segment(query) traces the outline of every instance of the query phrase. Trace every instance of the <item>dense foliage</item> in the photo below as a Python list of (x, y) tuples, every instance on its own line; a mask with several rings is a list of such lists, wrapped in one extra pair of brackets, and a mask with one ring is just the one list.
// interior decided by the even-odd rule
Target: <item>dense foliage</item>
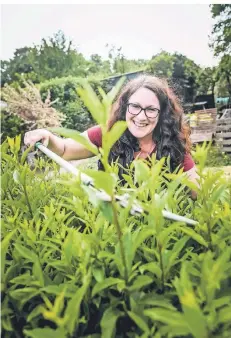
[[(2, 250), (1, 254), (2, 300), (2, 324), (4, 337), (61, 337), (143, 337), (168, 338), (172, 337), (219, 338), (229, 338), (231, 333), (231, 242), (230, 230), (231, 218), (231, 182), (226, 179), (221, 170), (215, 173), (204, 170), (208, 148), (197, 147), (193, 156), (197, 159), (201, 190), (187, 180), (181, 171), (170, 174), (164, 159), (157, 161), (153, 156), (151, 166), (143, 160), (134, 161), (129, 175), (123, 175), (127, 183), (122, 188), (118, 182), (117, 165), (110, 166), (107, 162), (109, 150), (126, 128), (125, 122), (120, 121), (107, 133), (105, 127), (111, 102), (116, 93), (111, 91), (107, 97), (101, 89), (103, 99), (101, 103), (87, 84), (78, 93), (98, 123), (102, 125), (103, 137), (103, 146), (100, 152), (82, 139), (92, 151), (100, 156), (106, 172), (99, 172), (92, 169), (85, 170), (85, 174), (89, 175), (97, 188), (105, 190), (112, 202), (102, 202), (89, 185), (80, 185), (80, 176), (73, 177), (68, 174), (60, 176), (56, 166), (39, 159), (33, 171), (26, 162), (27, 152), (20, 154), (20, 137), (9, 139), (2, 144)], [(163, 209), (198, 221), (195, 225), (188, 225), (181, 221), (171, 221), (163, 217)], [(138, 200), (144, 211), (143, 216), (129, 214), (134, 199)], [(115, 202), (115, 194), (120, 195), (127, 193), (127, 205), (123, 208)], [(61, 134), (72, 137), (81, 143), (81, 135), (73, 131), (58, 129)], [(192, 202), (188, 189), (198, 190), (198, 201)]]
[[(81, 85), (82, 79), (80, 78), (69, 76), (70, 77), (57, 78), (41, 83), (39, 87), (42, 98), (46, 97), (48, 90), (51, 96), (51, 100), (55, 102), (53, 106), (56, 110), (62, 112), (66, 119), (62, 122), (62, 126), (67, 128), (74, 129), (81, 132), (85, 130), (89, 127), (94, 123), (90, 113), (84, 104), (80, 99), (77, 92), (77, 88)], [(89, 82), (94, 89), (96, 92), (100, 82), (94, 79)]]
[(231, 99), (231, 55), (230, 57), (231, 49), (231, 19), (230, 21), (231, 13), (231, 4), (214, 4), (209, 6), (211, 6), (211, 10), (212, 16), (215, 21), (213, 27), (211, 38), (211, 44), (210, 44), (213, 49), (215, 56), (220, 56), (220, 62), (217, 68), (216, 73), (216, 77), (217, 81), (222, 88), (222, 83), (226, 83), (226, 89), (229, 96)]

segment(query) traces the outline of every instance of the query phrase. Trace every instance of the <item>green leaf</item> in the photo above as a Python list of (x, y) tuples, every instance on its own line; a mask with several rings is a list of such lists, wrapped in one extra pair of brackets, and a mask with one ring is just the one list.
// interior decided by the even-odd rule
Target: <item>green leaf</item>
[(98, 268), (94, 267), (92, 271), (92, 273), (94, 277), (98, 283), (103, 282), (105, 276), (104, 271), (102, 267), (100, 268)]
[(131, 286), (129, 286), (129, 290), (132, 291), (134, 291), (148, 285), (153, 282), (153, 279), (151, 277), (144, 275), (140, 276), (138, 276), (135, 280)]
[(89, 285), (91, 281), (91, 276), (89, 271), (88, 273), (83, 279), (83, 284), (76, 292), (73, 296), (71, 300), (68, 301), (67, 307), (66, 309), (64, 319), (65, 317), (65, 321), (68, 325), (68, 331), (70, 335), (73, 335), (74, 330), (78, 327), (80, 312), (80, 306), (85, 295), (88, 289)]
[(2, 313), (1, 318), (1, 324), (2, 328), (6, 330), (6, 331), (10, 331), (13, 332), (14, 330), (13, 325), (12, 327), (11, 319), (9, 315), (8, 316), (4, 316)]
[(114, 215), (112, 205), (110, 202), (105, 202), (103, 201), (99, 203), (99, 207), (101, 211), (105, 218), (110, 224), (114, 222)]
[(223, 194), (225, 190), (228, 186), (228, 184), (226, 185), (222, 185), (215, 188), (210, 197), (210, 201), (211, 201), (215, 204)]
[(35, 328), (37, 329), (29, 330), (25, 330), (23, 331), (26, 336), (32, 338), (64, 338), (68, 336), (65, 333), (64, 329), (60, 328), (56, 329), (46, 328)]
[(149, 328), (147, 324), (143, 318), (135, 313), (130, 311), (128, 311), (128, 314), (132, 320), (136, 323), (137, 326), (147, 334), (149, 334)]
[(159, 266), (156, 262), (151, 262), (144, 264), (138, 268), (143, 275), (144, 271), (148, 271), (153, 273), (155, 275), (160, 279), (162, 274), (162, 272)]
[(27, 322), (29, 322), (35, 318), (36, 317), (42, 314), (44, 310), (44, 307), (40, 305), (37, 306), (31, 311), (27, 317)]
[(147, 181), (150, 177), (150, 170), (147, 164), (142, 160), (136, 160), (135, 162), (134, 160), (135, 172), (135, 176), (134, 174), (135, 179), (135, 183), (141, 184), (143, 182)]
[(151, 293), (147, 293), (139, 302), (139, 304), (143, 306), (146, 305), (149, 307), (152, 306), (160, 308), (170, 309), (170, 310), (174, 311), (176, 310), (167, 298), (165, 298), (165, 296), (160, 295)]
[(77, 92), (87, 108), (88, 108), (94, 120), (99, 124), (105, 125), (107, 120), (107, 116), (103, 105), (100, 101), (96, 94), (89, 83), (85, 80), (81, 81), (82, 88), (77, 88)]
[(11, 152), (14, 154), (15, 146), (14, 147), (15, 142), (14, 144), (14, 139), (7, 136), (7, 140), (10, 147)]
[(186, 262), (182, 266), (180, 274), (180, 278), (176, 278), (174, 282), (183, 310), (184, 322), (186, 322), (191, 333), (194, 337), (199, 338), (204, 337), (208, 337), (207, 324), (206, 319), (203, 313), (198, 304), (198, 301), (194, 292), (193, 286), (190, 280), (187, 272), (187, 268), (189, 269), (191, 268)]
[(37, 256), (34, 252), (29, 249), (28, 249), (24, 246), (18, 243), (15, 243), (14, 248), (15, 246), (16, 251), (23, 257), (29, 260), (30, 261), (34, 262), (37, 258)]
[(185, 233), (199, 243), (207, 248), (208, 246), (207, 242), (204, 240), (202, 236), (198, 234), (193, 230), (189, 228), (183, 227), (181, 227), (180, 230)]
[(165, 273), (166, 275), (175, 264), (179, 258), (181, 250), (182, 250), (186, 243), (189, 239), (189, 237), (187, 236), (185, 236), (180, 239), (180, 240), (175, 243), (173, 249), (171, 251), (171, 255), (170, 255), (167, 263), (165, 267)]
[(230, 323), (231, 321), (231, 305), (227, 306), (221, 309), (218, 314), (218, 323)]
[(31, 276), (29, 271), (28, 271), (23, 274), (15, 277), (11, 279), (10, 278), (10, 283), (16, 284), (29, 285), (32, 280), (33, 280), (33, 276)]
[(107, 133), (103, 135), (102, 144), (104, 149), (106, 153), (109, 153), (110, 150), (114, 144), (123, 134), (127, 128), (127, 123), (124, 121), (119, 121), (115, 123), (110, 130), (111, 131), (105, 132)]
[(19, 152), (21, 143), (21, 134), (17, 135), (16, 135), (15, 139), (15, 143), (14, 146), (16, 154)]
[(23, 152), (23, 153), (20, 160), (20, 164), (21, 162), (22, 166), (25, 162), (28, 154), (32, 151), (33, 147), (33, 146), (29, 147)]
[(102, 282), (98, 283), (97, 282), (93, 288), (92, 292), (92, 296), (93, 298), (96, 294), (105, 289), (116, 284), (123, 282), (123, 280), (116, 278), (110, 277), (106, 279)]
[(104, 313), (100, 323), (101, 328), (102, 332), (102, 338), (111, 338), (115, 337), (116, 329), (116, 322), (119, 317), (122, 313), (118, 310), (111, 307), (109, 307)]
[(109, 97), (110, 102), (113, 102), (120, 90), (122, 86), (126, 79), (126, 77), (124, 76), (120, 78), (117, 82), (115, 86), (111, 89), (107, 95), (108, 99)]
[(116, 185), (117, 179), (116, 175), (112, 174), (114, 173), (109, 173), (102, 171), (97, 171), (92, 169), (88, 169), (84, 171), (85, 174), (93, 178), (94, 180), (94, 185), (96, 188), (104, 190), (108, 195), (112, 196), (113, 193)]
[(190, 333), (190, 332), (182, 314), (176, 311), (175, 312), (171, 310), (156, 308), (151, 308), (153, 309), (144, 310), (143, 313), (150, 318), (155, 322), (158, 321), (169, 325), (170, 326), (185, 330), (185, 333)]
[(39, 259), (37, 258), (34, 263), (33, 266), (33, 274), (35, 278), (39, 281), (41, 287), (45, 286), (44, 285), (44, 277), (42, 269), (40, 263)]
[(6, 254), (8, 250), (9, 244), (11, 240), (15, 233), (16, 233), (17, 229), (14, 229), (14, 230), (7, 234), (6, 235), (2, 241), (1, 244), (1, 275), (3, 279), (5, 268), (5, 264)]
[(98, 148), (93, 144), (83, 135), (75, 130), (64, 128), (47, 128), (51, 131), (67, 138), (70, 138), (84, 146), (87, 149), (95, 155), (98, 155), (99, 153)]
[(166, 245), (165, 241), (170, 240), (170, 237), (172, 236), (168, 236), (172, 233), (177, 229), (182, 227), (182, 222), (173, 222), (175, 223), (171, 224), (167, 227), (163, 229), (159, 235), (159, 237), (158, 238), (162, 246), (162, 248), (164, 248), (164, 244)]
[(112, 102), (110, 100), (107, 95), (101, 87), (98, 87), (98, 90), (102, 98), (102, 103), (104, 107), (105, 113), (106, 111), (107, 119), (109, 116), (111, 105)]
[(37, 288), (33, 287), (24, 287), (24, 288), (13, 290), (9, 292), (10, 296), (15, 299), (19, 301), (21, 304), (22, 307), (27, 301), (31, 299), (35, 296), (39, 294), (40, 292)]

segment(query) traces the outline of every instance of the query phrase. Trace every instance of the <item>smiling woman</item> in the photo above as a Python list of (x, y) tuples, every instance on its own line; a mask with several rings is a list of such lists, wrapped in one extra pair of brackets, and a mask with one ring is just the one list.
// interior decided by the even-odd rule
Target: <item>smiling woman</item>
[[(170, 157), (170, 170), (174, 171), (177, 167), (181, 167), (187, 173), (190, 180), (196, 183), (197, 175), (195, 165), (190, 153), (190, 148), (189, 127), (184, 123), (183, 114), (183, 110), (178, 99), (167, 83), (167, 81), (148, 75), (142, 75), (130, 81), (122, 88), (115, 101), (112, 107), (111, 114), (107, 124), (108, 131), (118, 121), (126, 121), (128, 128), (114, 145), (111, 150), (109, 156), (109, 164), (118, 160), (120, 179), (134, 159), (138, 158), (149, 159), (154, 153), (158, 159)], [(71, 160), (87, 158), (94, 155), (83, 146), (71, 139), (61, 139), (45, 130), (36, 130), (25, 135), (25, 144), (32, 145), (37, 141), (42, 139), (50, 149), (63, 157), (64, 159)], [(102, 134), (100, 126), (96, 126), (87, 130), (84, 134), (92, 143), (98, 147), (102, 147)], [(102, 163), (99, 159), (98, 166), (98, 170), (105, 170)]]

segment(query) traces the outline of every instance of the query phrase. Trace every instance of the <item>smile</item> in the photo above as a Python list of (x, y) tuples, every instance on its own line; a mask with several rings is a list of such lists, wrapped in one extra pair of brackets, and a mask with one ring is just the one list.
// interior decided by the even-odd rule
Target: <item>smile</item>
[(140, 128), (145, 127), (149, 124), (145, 123), (139, 123), (135, 121), (132, 122), (136, 125), (136, 126)]

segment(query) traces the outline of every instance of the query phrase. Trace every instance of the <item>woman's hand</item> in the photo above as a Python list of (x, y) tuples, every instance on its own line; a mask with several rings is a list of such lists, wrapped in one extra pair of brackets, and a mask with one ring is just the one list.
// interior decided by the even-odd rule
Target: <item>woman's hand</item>
[(48, 147), (49, 141), (50, 141), (50, 137), (52, 134), (48, 130), (42, 129), (38, 129), (31, 131), (25, 133), (24, 140), (25, 145), (30, 146), (34, 146), (36, 142), (40, 141), (44, 146)]

